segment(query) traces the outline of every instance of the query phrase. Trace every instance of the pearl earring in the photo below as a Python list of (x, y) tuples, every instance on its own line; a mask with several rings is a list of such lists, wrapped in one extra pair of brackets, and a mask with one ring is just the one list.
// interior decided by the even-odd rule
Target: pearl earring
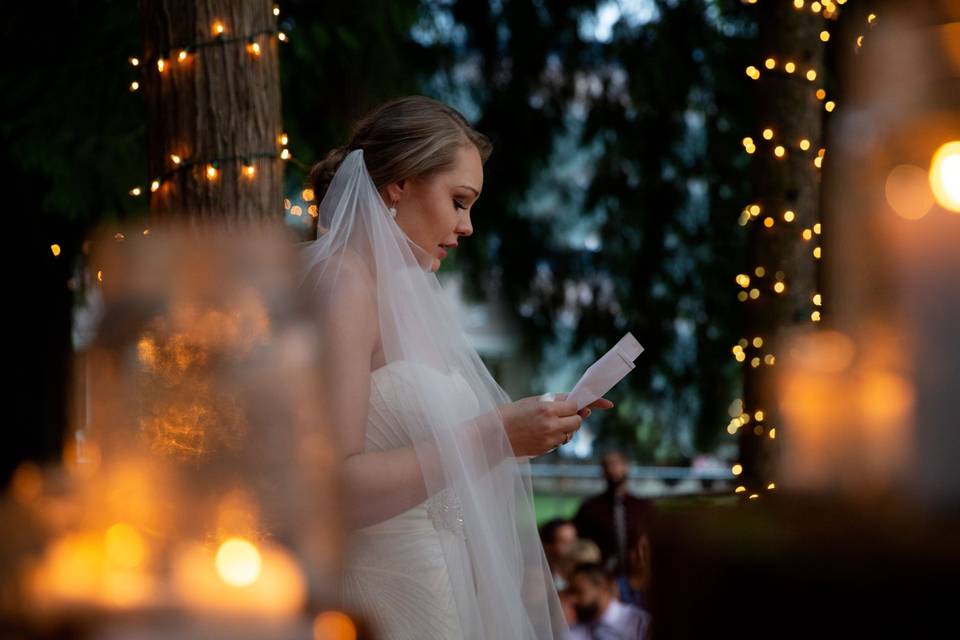
[(388, 208), (388, 210), (390, 214), (393, 218), (396, 218), (397, 213), (396, 206), (392, 206)]

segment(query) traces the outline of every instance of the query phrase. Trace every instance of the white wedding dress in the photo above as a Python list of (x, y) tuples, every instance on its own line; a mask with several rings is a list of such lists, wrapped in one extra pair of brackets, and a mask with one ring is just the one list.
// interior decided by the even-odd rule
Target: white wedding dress
[[(348, 551), (340, 588), (343, 602), (369, 622), (380, 637), (391, 640), (448, 640), (472, 638), (471, 623), (458, 613), (454, 588), (472, 588), (473, 578), (469, 575), (470, 559), (463, 556), (466, 552), (463, 518), (458, 501), (447, 489), (435, 494), (422, 503), (390, 519), (352, 532), (347, 544)], [(457, 405), (475, 409), (478, 401), (460, 373), (448, 375), (421, 364), (398, 359), (371, 372), (369, 405), (364, 452), (381, 451), (410, 446), (412, 441), (408, 426), (416, 423), (413, 385), (419, 384), (424, 397), (440, 394), (457, 394), (465, 400)]]

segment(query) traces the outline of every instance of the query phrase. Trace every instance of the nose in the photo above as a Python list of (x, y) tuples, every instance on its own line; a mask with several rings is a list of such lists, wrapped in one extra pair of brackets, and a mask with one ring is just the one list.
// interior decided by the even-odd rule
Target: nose
[(469, 210), (467, 211), (460, 221), (454, 231), (460, 235), (467, 236), (472, 235), (473, 231), (472, 223), (471, 223)]

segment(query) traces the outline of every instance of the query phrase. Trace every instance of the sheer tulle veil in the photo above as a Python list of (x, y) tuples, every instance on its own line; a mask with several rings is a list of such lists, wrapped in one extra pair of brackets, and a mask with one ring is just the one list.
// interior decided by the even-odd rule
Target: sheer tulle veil
[[(498, 408), (511, 400), (495, 381), (467, 339), (455, 311), (430, 268), (431, 256), (411, 241), (389, 213), (365, 165), (362, 148), (347, 153), (319, 205), (318, 224), (322, 231), (317, 240), (299, 244), (303, 266), (301, 290), (321, 310), (350, 297), (349, 288), (363, 285), (375, 299), (376, 315), (386, 366), (402, 366), (423, 376), (455, 376), (468, 394), (429, 393), (430, 384), (406, 388), (407, 408), (403, 415), (429, 496), (444, 490), (454, 498), (465, 537), (445, 536), (442, 549), (464, 638), (474, 639), (567, 638), (567, 628), (539, 538), (535, 521), (528, 459), (514, 457)], [(358, 393), (354, 389), (340, 389), (335, 375), (323, 378), (327, 395)], [(337, 335), (326, 334), (321, 340), (339, 340)], [(355, 425), (334, 425), (335, 429), (359, 427)], [(408, 411), (412, 401), (417, 411)]]

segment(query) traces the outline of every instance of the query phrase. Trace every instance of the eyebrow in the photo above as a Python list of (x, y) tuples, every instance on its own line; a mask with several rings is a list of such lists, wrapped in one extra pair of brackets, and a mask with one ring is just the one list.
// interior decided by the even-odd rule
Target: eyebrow
[(460, 185), (460, 187), (469, 189), (473, 191), (478, 197), (481, 193), (476, 189), (468, 185)]

